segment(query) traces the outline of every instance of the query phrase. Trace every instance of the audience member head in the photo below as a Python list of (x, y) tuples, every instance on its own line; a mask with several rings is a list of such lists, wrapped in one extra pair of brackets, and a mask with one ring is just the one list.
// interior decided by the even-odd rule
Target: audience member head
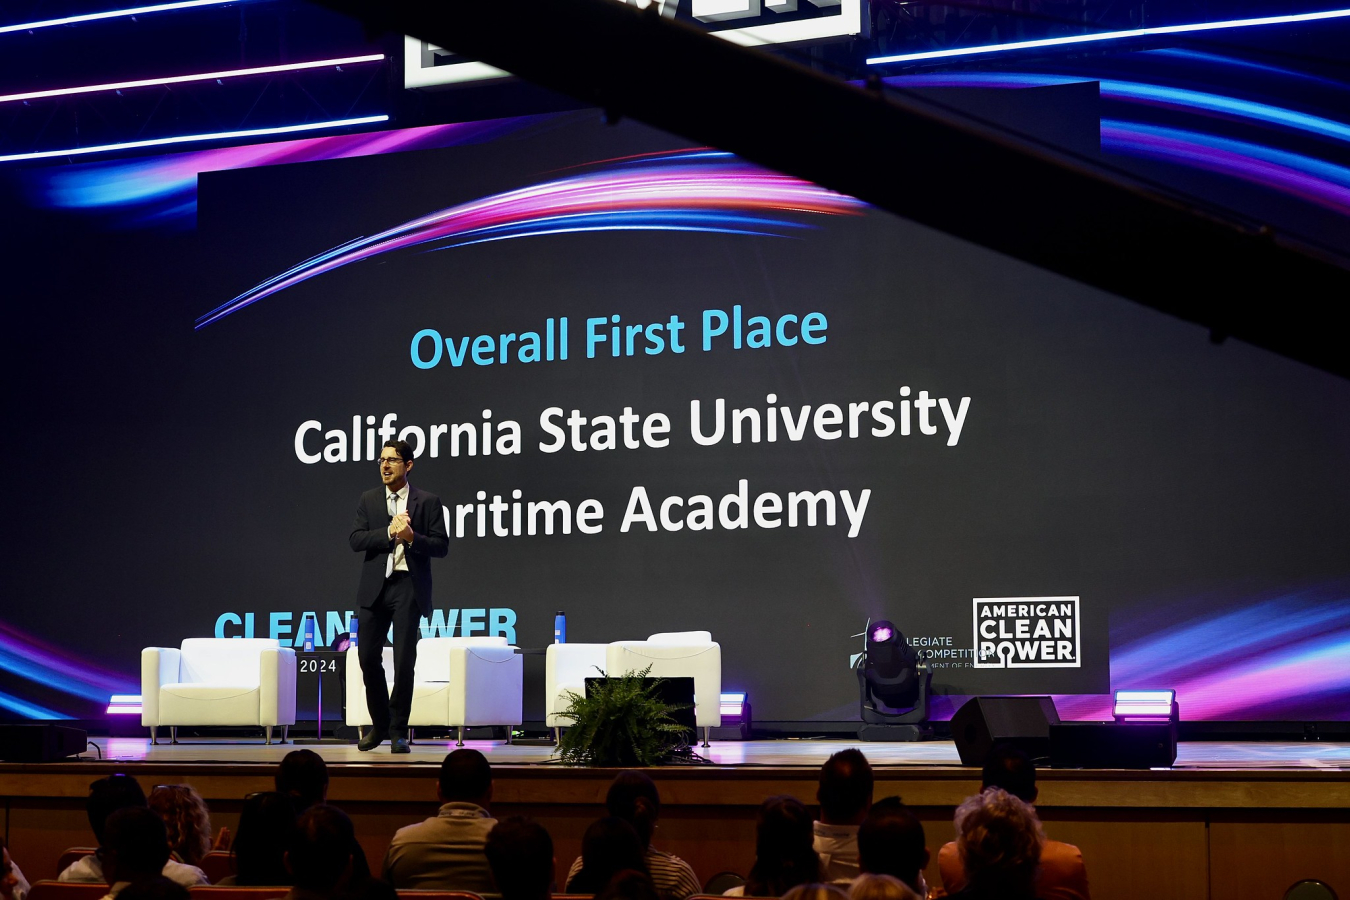
[(803, 804), (792, 796), (771, 796), (760, 805), (756, 827), (756, 858), (746, 882), (745, 896), (779, 897), (796, 885), (815, 882), (822, 877), (820, 858), (813, 846), (814, 835), (812, 818)]
[(235, 860), (237, 886), (265, 886), (290, 884), (293, 880), (285, 865), (285, 854), (293, 839), (297, 817), (290, 798), (278, 792), (257, 792), (249, 795), (245, 798), (231, 850)]
[(14, 867), (3, 836), (0, 836), (0, 898), (7, 900), (12, 900), (15, 888), (18, 884), (18, 879), (14, 871)]
[(596, 900), (659, 900), (659, 896), (649, 875), (645, 871), (624, 870), (615, 874), (610, 880), (608, 885), (597, 895)]
[(860, 825), (871, 805), (873, 792), (873, 775), (871, 767), (863, 753), (854, 747), (833, 754), (823, 765), (820, 774), (817, 796), (821, 809), (822, 823), (836, 825)]
[(633, 825), (625, 819), (609, 816), (598, 820), (588, 827), (582, 841), (582, 868), (566, 886), (568, 893), (597, 894), (604, 890), (617, 873), (630, 870), (646, 873), (645, 849)]
[(918, 894), (906, 883), (892, 875), (864, 873), (854, 880), (848, 892), (849, 900), (916, 900)]
[(148, 880), (125, 887), (117, 896), (119, 900), (188, 900), (189, 894), (188, 889), (166, 877), (160, 875)]
[(196, 865), (211, 849), (212, 835), (209, 811), (206, 804), (199, 794), (188, 784), (155, 786), (148, 798), (148, 805), (165, 823), (171, 851), (177, 853), (181, 860), (190, 865)]
[(150, 880), (160, 875), (170, 856), (165, 823), (157, 814), (144, 806), (128, 806), (117, 810), (109, 815), (104, 824), (104, 836), (102, 844), (102, 867), (107, 883), (129, 882), (134, 884)]
[(629, 770), (621, 772), (616, 776), (607, 793), (606, 806), (610, 816), (621, 818), (630, 823), (637, 832), (644, 851), (650, 843), (660, 811), (659, 793), (653, 780), (647, 775), (639, 771)]
[(489, 833), (484, 849), (495, 883), (504, 900), (547, 900), (551, 895), (555, 863), (553, 845), (550, 835), (542, 825), (526, 817), (514, 816), (498, 822)]
[(319, 754), (309, 749), (298, 749), (290, 752), (283, 758), (275, 777), (275, 791), (289, 797), (298, 815), (313, 805), (325, 802), (329, 781), (325, 762)]
[(957, 835), (957, 846), (968, 883), (976, 891), (994, 891), (1009, 897), (1033, 896), (1035, 875), (1045, 837), (1035, 812), (1027, 803), (999, 788), (991, 788), (967, 799), (957, 810), (954, 819)]
[(889, 875), (899, 879), (915, 892), (919, 891), (919, 874), (929, 863), (929, 853), (925, 845), (925, 836), (921, 821), (895, 797), (888, 797), (874, 804), (859, 829), (857, 839), (860, 868), (862, 872), (880, 875)]
[(349, 880), (355, 839), (352, 823), (345, 813), (331, 806), (317, 805), (311, 807), (298, 819), (286, 859), (295, 887), (331, 896), (337, 893), (339, 887)]
[(449, 753), (443, 761), (439, 775), (438, 796), (442, 803), (457, 802), (473, 803), (486, 809), (492, 799), (492, 772), (490, 764), (482, 753), (475, 749), (461, 748)]
[(997, 787), (1029, 804), (1034, 804), (1038, 795), (1035, 766), (1027, 755), (1013, 745), (1004, 743), (995, 746), (987, 757), (982, 774), (982, 789)]
[(782, 900), (848, 900), (848, 895), (840, 888), (830, 884), (820, 883), (809, 883), (796, 886), (783, 895)]
[(125, 807), (146, 807), (146, 798), (139, 784), (134, 777), (120, 772), (92, 783), (87, 801), (87, 813), (90, 824), (99, 845), (104, 846), (104, 829), (107, 818), (114, 812)]

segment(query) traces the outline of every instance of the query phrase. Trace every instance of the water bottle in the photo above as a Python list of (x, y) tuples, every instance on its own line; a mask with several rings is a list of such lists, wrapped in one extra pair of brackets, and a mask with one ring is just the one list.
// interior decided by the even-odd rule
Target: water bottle
[(565, 613), (561, 610), (556, 613), (554, 623), (554, 643), (566, 643), (566, 620)]
[(358, 647), (358, 620), (354, 618), (349, 620), (349, 633), (350, 637), (349, 642), (349, 647)]
[(304, 625), (303, 652), (309, 653), (314, 651), (315, 639), (315, 627), (316, 621), (315, 617), (305, 615)]

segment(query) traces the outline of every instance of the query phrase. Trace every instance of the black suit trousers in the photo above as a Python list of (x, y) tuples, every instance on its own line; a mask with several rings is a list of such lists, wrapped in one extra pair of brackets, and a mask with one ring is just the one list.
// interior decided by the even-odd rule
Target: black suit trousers
[[(375, 734), (406, 738), (413, 691), (413, 683), (421, 616), (415, 597), (413, 578), (404, 572), (396, 572), (387, 579), (372, 605), (358, 609), (358, 654), (363, 676), (368, 710)], [(383, 666), (383, 649), (391, 624), (393, 628), (394, 683), (391, 695), (386, 682)]]

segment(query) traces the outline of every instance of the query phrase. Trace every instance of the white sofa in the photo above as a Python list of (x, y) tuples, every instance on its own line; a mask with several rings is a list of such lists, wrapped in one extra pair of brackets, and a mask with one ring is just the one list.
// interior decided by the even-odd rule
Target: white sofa
[(570, 643), (555, 643), (547, 646), (545, 654), (545, 724), (560, 737), (560, 728), (570, 725), (572, 721), (558, 715), (569, 706), (568, 693), (573, 692), (585, 696), (585, 679), (589, 677), (602, 677), (606, 672), (608, 644)]
[(685, 632), (652, 634), (646, 641), (622, 641), (609, 644), (607, 648), (605, 671), (611, 677), (639, 672), (651, 665), (650, 677), (694, 677), (695, 723), (704, 731), (703, 746), (707, 747), (709, 728), (721, 724), (720, 703), (721, 679), (720, 645), (712, 641), (710, 631)]
[[(445, 726), (457, 728), (457, 746), (463, 746), (463, 728), (475, 726), (506, 726), (509, 742), (510, 728), (523, 722), (523, 659), (503, 637), (482, 637), (423, 638), (418, 643), (409, 726)], [(350, 727), (371, 725), (357, 648), (350, 647), (346, 657), (347, 699), (345, 721)], [(393, 647), (385, 646), (383, 659), (387, 686), (392, 692), (393, 674)]]
[(295, 723), (296, 693), (296, 658), (294, 650), (273, 639), (231, 639), (197, 638), (184, 640), (179, 648), (144, 648), (141, 655), (142, 724), (150, 728), (152, 743), (156, 743), (158, 726), (169, 726), (173, 742), (179, 725), (255, 726), (264, 728), (266, 743), (271, 743), (273, 727), (282, 726), (284, 743), (288, 726)]

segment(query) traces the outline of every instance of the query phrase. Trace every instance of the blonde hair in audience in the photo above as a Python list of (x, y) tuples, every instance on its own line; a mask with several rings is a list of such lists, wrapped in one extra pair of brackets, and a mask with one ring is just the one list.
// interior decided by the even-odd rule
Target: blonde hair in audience
[(148, 805), (165, 823), (169, 846), (185, 863), (196, 866), (210, 850), (212, 838), (209, 811), (203, 799), (189, 784), (155, 786), (147, 799)]
[(817, 883), (809, 883), (796, 886), (783, 895), (782, 900), (848, 900), (848, 895), (838, 887), (829, 884)]
[(1045, 837), (1037, 815), (1030, 805), (998, 788), (989, 788), (980, 794), (970, 797), (957, 809), (954, 820), (958, 837), (957, 846), (968, 880), (972, 885), (995, 883), (1022, 888), (1028, 887), (1033, 883)]
[(849, 900), (919, 900), (916, 893), (899, 879), (891, 875), (864, 873), (854, 880), (848, 894)]

